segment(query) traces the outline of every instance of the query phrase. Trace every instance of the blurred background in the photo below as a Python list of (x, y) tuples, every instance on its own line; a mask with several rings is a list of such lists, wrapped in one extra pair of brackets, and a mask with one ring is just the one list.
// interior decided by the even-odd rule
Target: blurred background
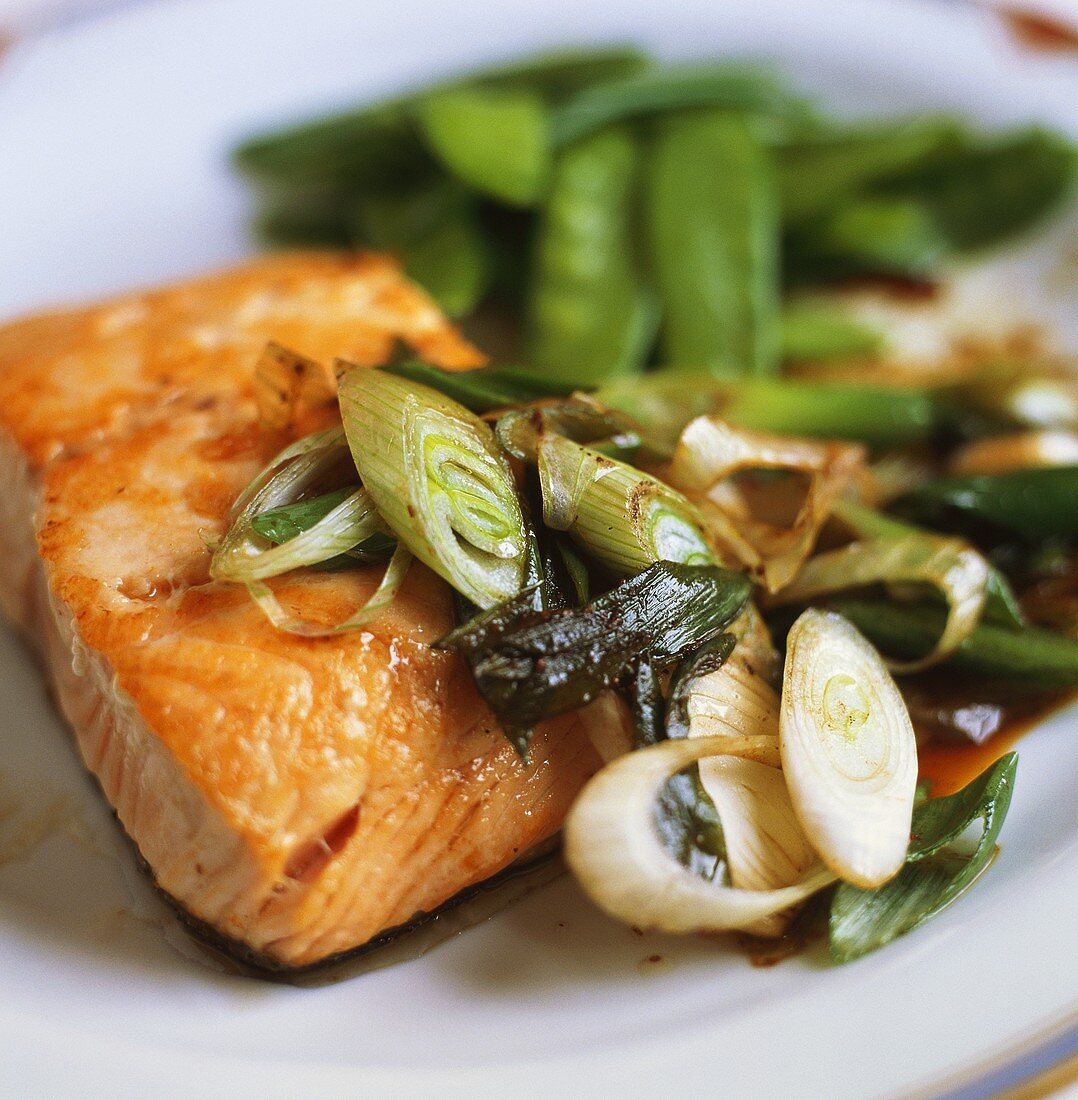
[[(8, 39), (107, 11), (143, 3), (153, 3), (159, 0), (0, 0), (0, 34)], [(1032, 34), (1036, 35), (1038, 22), (1045, 19), (1050, 24), (1056, 21), (1073, 30), (1078, 30), (1078, 0), (956, 0), (929, 0), (933, 2), (953, 4), (968, 4), (977, 3), (1006, 12), (1027, 23)], [(1048, 26), (1045, 38), (1049, 37), (1052, 31)], [(871, 0), (866, 0), (866, 6), (871, 5)], [(909, 0), (914, 4), (922, 0)]]
[[(152, 3), (158, 0), (0, 0), (0, 28), (10, 37), (114, 9), (131, 6), (140, 3)], [(1061, 21), (1072, 26), (1078, 26), (1078, 0), (982, 0), (936, 0), (936, 2), (958, 4), (979, 2), (983, 5), (1021, 14)]]

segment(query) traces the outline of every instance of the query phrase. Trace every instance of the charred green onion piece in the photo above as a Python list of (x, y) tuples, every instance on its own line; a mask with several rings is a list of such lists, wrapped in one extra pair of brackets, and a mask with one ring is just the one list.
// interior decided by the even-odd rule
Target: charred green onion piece
[(477, 687), (500, 720), (509, 738), (524, 756), (534, 727), (542, 720), (578, 708), (620, 680), (644, 655), (661, 664), (669, 663), (721, 633), (747, 601), (751, 585), (744, 576), (713, 566), (690, 566), (661, 562), (583, 607), (533, 617), (503, 631), (486, 629), (482, 636), (452, 636), (444, 643), (469, 651)]

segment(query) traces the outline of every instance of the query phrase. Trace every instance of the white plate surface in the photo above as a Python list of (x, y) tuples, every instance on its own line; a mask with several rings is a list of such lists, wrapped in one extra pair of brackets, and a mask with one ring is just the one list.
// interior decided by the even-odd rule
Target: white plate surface
[[(273, 986), (214, 972), (181, 952), (183, 941), (131, 865), (46, 699), (34, 665), (13, 637), (0, 635), (0, 1094), (16, 1096), (185, 1096), (542, 1095), (568, 1085), (584, 1095), (893, 1096), (945, 1090), (978, 1067), (1057, 1033), (1075, 1009), (1078, 889), (1075, 715), (1060, 715), (1023, 741), (1019, 780), (1000, 858), (973, 894), (915, 934), (856, 964), (833, 969), (818, 951), (771, 969), (754, 969), (731, 947), (635, 934), (600, 917), (565, 880), (414, 962), (315, 990)], [(21, 46), (0, 67), (0, 316), (201, 271), (245, 255), (244, 196), (223, 165), (230, 143), (253, 127), (419, 81), (450, 69), (543, 45), (616, 39), (640, 42), (667, 56), (726, 54), (773, 59), (805, 86), (847, 112), (954, 108), (993, 124), (1038, 119), (1073, 130), (1078, 84), (1066, 61), (1023, 56), (989, 18), (962, 7), (938, 4), (755, 0), (661, 4), (624, 0), (439, 3), (422, 0), (216, 0), (150, 5)]]

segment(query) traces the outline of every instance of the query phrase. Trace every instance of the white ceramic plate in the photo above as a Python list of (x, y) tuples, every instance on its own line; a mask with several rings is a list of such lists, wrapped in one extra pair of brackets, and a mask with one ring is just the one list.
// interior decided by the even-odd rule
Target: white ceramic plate
[[(182, 953), (184, 941), (135, 871), (46, 700), (34, 665), (14, 638), (0, 633), (0, 861), (0, 1093), (12, 1096), (185, 1096), (543, 1095), (568, 1086), (584, 1095), (879, 1096), (946, 1093), (966, 1080), (978, 1096), (1006, 1081), (992, 1067), (1011, 1065), (1011, 1076), (1072, 1050), (1078, 884), (1074, 714), (1059, 716), (1024, 741), (1018, 785), (1001, 856), (974, 893), (922, 929), (872, 957), (839, 970), (814, 953), (762, 971), (725, 945), (639, 936), (600, 917), (565, 880), (416, 961), (315, 990), (279, 987), (217, 973)], [(682, 3), (476, 0), (466, 4), (418, 0), (218, 0), (200, 3), (150, 5), (21, 46), (0, 67), (0, 315), (200, 271), (244, 255), (244, 196), (223, 165), (230, 142), (255, 126), (434, 76), (456, 66), (555, 43), (636, 40), (666, 55), (724, 53), (772, 59), (845, 111), (953, 107), (995, 124), (1036, 118), (1071, 128), (1078, 87), (1066, 62), (1022, 57), (987, 16), (952, 5), (766, 0)]]

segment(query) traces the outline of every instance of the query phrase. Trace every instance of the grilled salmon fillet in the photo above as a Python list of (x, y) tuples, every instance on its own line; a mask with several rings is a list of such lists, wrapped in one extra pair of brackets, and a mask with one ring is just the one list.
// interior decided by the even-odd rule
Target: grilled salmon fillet
[[(575, 716), (547, 722), (537, 734), (529, 767), (521, 764), (479, 697), (460, 658), (427, 646), (450, 627), (450, 595), (445, 583), (416, 563), (395, 603), (365, 631), (308, 640), (274, 631), (240, 587), (210, 582), (205, 540), (224, 533), (231, 501), (282, 442), (261, 432), (254, 401), (254, 364), (270, 338), (315, 359), (378, 364), (401, 339), (430, 361), (452, 368), (475, 366), (481, 359), (388, 258), (298, 253), (258, 259), (236, 270), (82, 309), (29, 317), (0, 328), (0, 458), (6, 488), (0, 496), (0, 605), (37, 642), (83, 759), (162, 889), (189, 914), (267, 968), (301, 968), (351, 950), (440, 906), (555, 834), (576, 792), (599, 763)], [(274, 585), (283, 603), (310, 619), (341, 620), (374, 589), (380, 569), (298, 573)]]

